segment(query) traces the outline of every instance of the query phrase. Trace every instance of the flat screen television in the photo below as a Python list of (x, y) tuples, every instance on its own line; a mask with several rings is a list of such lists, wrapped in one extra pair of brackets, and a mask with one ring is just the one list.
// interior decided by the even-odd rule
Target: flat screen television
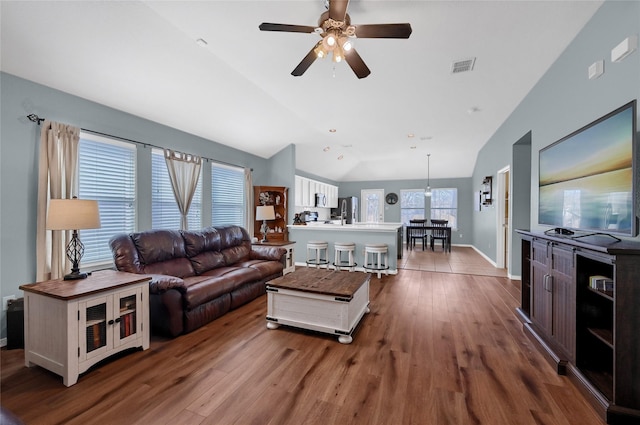
[(559, 140), (539, 152), (539, 224), (552, 226), (562, 229), (631, 236), (636, 236), (637, 232), (636, 218), (635, 175), (637, 165), (635, 159), (636, 117), (636, 99)]

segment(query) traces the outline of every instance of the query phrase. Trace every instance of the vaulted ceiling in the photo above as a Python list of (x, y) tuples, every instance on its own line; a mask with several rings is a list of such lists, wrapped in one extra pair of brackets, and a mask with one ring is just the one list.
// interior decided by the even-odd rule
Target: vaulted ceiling
[[(351, 0), (348, 10), (353, 24), (410, 23), (413, 31), (409, 39), (357, 39), (355, 47), (372, 72), (367, 78), (358, 80), (346, 63), (335, 64), (329, 59), (317, 60), (301, 78), (289, 74), (320, 38), (315, 34), (258, 31), (260, 22), (315, 25), (325, 9), (324, 0), (266, 1), (30, 1), (1, 1), (1, 69), (3, 71), (266, 158), (290, 144), (296, 144), (296, 168), (337, 181), (425, 179), (428, 152), (431, 156), (431, 178), (471, 176), (479, 150), (507, 118), (600, 6), (602, 1), (391, 1)], [(475, 58), (473, 70), (452, 74), (452, 62)]]

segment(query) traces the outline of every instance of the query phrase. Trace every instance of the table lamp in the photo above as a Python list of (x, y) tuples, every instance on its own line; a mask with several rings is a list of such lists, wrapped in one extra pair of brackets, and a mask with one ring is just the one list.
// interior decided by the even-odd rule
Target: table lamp
[(266, 221), (275, 219), (275, 211), (273, 205), (269, 205), (265, 206), (257, 206), (256, 213), (256, 220), (262, 220), (263, 222), (260, 231), (263, 236), (262, 242), (267, 242), (267, 238), (268, 228)]
[(64, 276), (64, 280), (85, 279), (88, 275), (79, 271), (79, 264), (84, 252), (84, 247), (78, 235), (78, 230), (83, 229), (92, 229), (101, 228), (98, 202), (94, 200), (80, 200), (75, 197), (72, 199), (51, 199), (49, 203), (46, 228), (50, 230), (73, 230), (72, 238), (66, 248), (66, 254), (72, 265), (71, 273)]

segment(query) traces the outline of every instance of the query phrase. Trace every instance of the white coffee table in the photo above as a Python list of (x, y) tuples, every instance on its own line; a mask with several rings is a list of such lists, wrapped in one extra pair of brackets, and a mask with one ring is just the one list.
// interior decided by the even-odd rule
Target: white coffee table
[(284, 325), (336, 335), (340, 343), (347, 344), (352, 343), (352, 334), (364, 314), (369, 312), (369, 282), (372, 275), (357, 272), (339, 271), (330, 271), (322, 269), (299, 268), (294, 272), (268, 282), (267, 287), (268, 304), (267, 309), (267, 327), (272, 330)]

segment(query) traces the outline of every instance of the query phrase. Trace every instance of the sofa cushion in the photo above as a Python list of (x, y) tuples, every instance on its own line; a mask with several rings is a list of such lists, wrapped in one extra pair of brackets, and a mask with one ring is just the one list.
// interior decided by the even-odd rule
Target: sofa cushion
[(191, 276), (195, 274), (192, 264), (186, 257), (183, 238), (179, 231), (171, 230), (154, 230), (144, 232), (131, 234), (131, 238), (137, 249), (140, 263), (143, 264), (143, 273), (172, 275), (179, 277)]
[(203, 276), (218, 277), (229, 279), (232, 283), (231, 289), (236, 288), (246, 283), (262, 279), (260, 273), (257, 269), (247, 267), (227, 266), (205, 272)]
[(280, 273), (283, 271), (284, 267), (282, 263), (274, 261), (256, 260), (249, 260), (237, 264), (238, 266), (243, 267), (249, 267), (259, 271), (261, 280), (262, 279), (272, 275)]
[(195, 276), (185, 278), (185, 284), (187, 288), (184, 298), (184, 302), (186, 310), (191, 310), (198, 306), (232, 291), (235, 283), (234, 279), (223, 277)]
[(234, 247), (242, 244), (246, 242), (249, 247), (250, 245), (250, 238), (247, 232), (244, 228), (237, 226), (225, 226), (221, 227), (216, 227), (220, 235), (220, 240), (221, 244), (220, 249), (223, 250), (227, 248)]
[(188, 257), (195, 257), (204, 252), (218, 252), (221, 248), (221, 236), (217, 229), (213, 227), (209, 227), (200, 231), (183, 231), (182, 234), (185, 245), (185, 252)]
[(208, 252), (203, 252), (189, 259), (191, 260), (192, 266), (197, 274), (202, 274), (207, 271), (213, 269), (220, 267), (225, 265), (225, 258), (221, 252), (215, 252), (212, 251)]
[(242, 245), (224, 249), (221, 252), (224, 257), (225, 263), (228, 266), (236, 264), (239, 262), (249, 259), (251, 250), (250, 243), (245, 244), (247, 245)]
[(195, 275), (195, 272), (191, 263), (187, 258), (178, 258), (166, 261), (143, 265), (142, 268), (144, 274), (159, 274), (175, 276), (181, 278)]
[(137, 249), (129, 234), (119, 234), (112, 237), (109, 242), (116, 268), (121, 271), (140, 274), (144, 273), (142, 267)]

